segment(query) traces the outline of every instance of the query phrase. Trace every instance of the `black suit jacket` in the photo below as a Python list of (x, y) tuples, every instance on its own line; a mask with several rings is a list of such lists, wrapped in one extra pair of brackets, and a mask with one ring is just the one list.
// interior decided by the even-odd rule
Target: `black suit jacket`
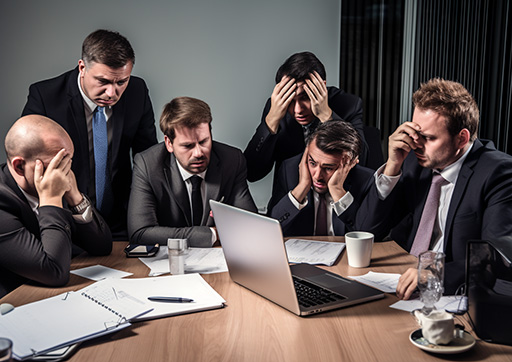
[[(113, 113), (110, 119), (113, 128), (111, 146), (109, 153), (111, 182), (114, 195), (114, 205), (110, 215), (103, 215), (111, 228), (115, 240), (127, 240), (126, 215), (132, 175), (131, 160), (131, 155), (140, 152), (157, 143), (153, 109), (145, 82), (140, 78), (131, 76), (127, 87), (121, 98), (113, 107)], [(36, 114), (47, 116), (61, 125), (71, 137), (75, 149), (72, 167), (77, 180), (78, 188), (89, 195), (93, 195), (93, 188), (90, 184), (90, 174), (94, 174), (94, 170), (90, 170), (88, 137), (83, 100), (78, 85), (78, 67), (55, 78), (35, 83), (30, 86), (27, 102), (21, 115)]]
[(241, 151), (233, 147), (213, 141), (210, 162), (205, 176), (206, 188), (206, 198), (203, 202), (203, 213), (201, 226), (193, 226), (190, 217), (190, 203), (186, 187), (178, 168), (174, 154), (169, 154), (163, 142), (137, 155), (134, 162), (134, 173), (128, 213), (128, 228), (131, 242), (142, 244), (167, 244), (167, 238), (188, 238), (189, 246), (202, 247), (211, 247), (211, 232), (210, 227), (215, 225), (210, 213), (209, 199), (215, 200), (251, 211), (256, 212), (257, 210), (249, 191), (246, 179), (246, 163)]
[[(271, 105), (270, 97), (266, 103), (262, 116), (260, 125), (257, 128), (255, 133), (245, 149), (244, 154), (247, 160), (248, 174), (248, 180), (252, 182), (257, 181), (265, 177), (272, 169), (275, 163), (275, 171), (279, 170), (282, 162), (287, 159), (303, 152), (305, 148), (304, 137), (302, 127), (290, 114), (286, 113), (285, 117), (280, 121), (278, 130), (276, 134), (271, 133), (265, 121), (266, 116), (269, 112)], [(351, 123), (358, 132), (363, 142), (362, 152), (360, 156), (360, 164), (364, 166), (366, 161), (368, 149), (363, 132), (363, 123), (362, 118), (363, 112), (361, 99), (353, 95), (346, 93), (342, 90), (335, 87), (328, 87), (328, 103), (333, 112), (333, 119), (339, 119)], [(318, 119), (312, 122), (318, 123)]]
[[(445, 292), (453, 294), (464, 281), (467, 241), (474, 239), (494, 240), (502, 236), (512, 235), (512, 157), (495, 149), (493, 143), (477, 139), (463, 164), (456, 182), (449, 208), (445, 228), (444, 251), (446, 255), (445, 282)], [(411, 249), (431, 183), (432, 171), (418, 165), (415, 154), (411, 152), (403, 164), (401, 179), (389, 196), (384, 201), (378, 198), (375, 183), (360, 208), (359, 227), (364, 228), (373, 227), (379, 229), (378, 236), (386, 235), (392, 227), (391, 238), (401, 245), (407, 252)]]
[(39, 208), (39, 216), (34, 213), (25, 197), (13, 178), (6, 164), (2, 164), (0, 170), (0, 297), (22, 284), (30, 281), (34, 281), (51, 286), (62, 286), (68, 282), (72, 250), (72, 242), (93, 255), (109, 255), (112, 248), (112, 238), (108, 227), (97, 211), (93, 208), (93, 221), (83, 224), (75, 222), (70, 211), (65, 209), (53, 206), (43, 206)]
[[(308, 194), (308, 203), (303, 209), (298, 210), (290, 200), (288, 195), (289, 191), (296, 187), (299, 181), (299, 164), (302, 157), (302, 153), (283, 162), (281, 167), (278, 171), (277, 178), (273, 188), (272, 197), (268, 205), (269, 215), (274, 218), (279, 220), (281, 224), (284, 236), (301, 236), (314, 235), (314, 226), (315, 218), (313, 196), (313, 192), (311, 189)], [(364, 199), (365, 194), (371, 186), (372, 176), (374, 172), (368, 168), (356, 165), (349, 173), (344, 183), (344, 189), (352, 194), (354, 201), (341, 215), (337, 216), (335, 212), (332, 213), (332, 222), (334, 234), (342, 236), (347, 232), (354, 230), (355, 223), (355, 219), (360, 202)]]

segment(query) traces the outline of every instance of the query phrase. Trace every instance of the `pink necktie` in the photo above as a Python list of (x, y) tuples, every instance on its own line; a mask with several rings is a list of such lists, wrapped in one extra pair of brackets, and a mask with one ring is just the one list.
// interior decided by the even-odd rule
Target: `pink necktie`
[(410, 253), (411, 254), (417, 256), (421, 253), (429, 249), (438, 209), (441, 190), (441, 187), (446, 180), (439, 174), (435, 173), (432, 178), (432, 182), (425, 204), (419, 225), (416, 234)]
[(327, 234), (327, 208), (326, 203), (325, 194), (319, 194), (319, 202), (317, 211), (316, 226), (316, 230), (315, 235), (322, 236), (326, 236)]

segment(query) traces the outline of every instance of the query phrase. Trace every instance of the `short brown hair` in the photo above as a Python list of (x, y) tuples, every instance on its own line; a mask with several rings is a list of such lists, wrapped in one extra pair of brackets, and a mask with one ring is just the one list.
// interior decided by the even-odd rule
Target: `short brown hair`
[(349, 154), (352, 160), (359, 156), (361, 149), (361, 139), (358, 133), (350, 123), (340, 120), (331, 120), (326, 122), (320, 123), (312, 135), (308, 139), (308, 144), (315, 140), (316, 140), (316, 146), (323, 152), (330, 155)]
[(126, 65), (128, 62), (135, 63), (135, 57), (134, 52), (128, 40), (123, 36), (117, 32), (107, 30), (99, 29), (88, 35), (84, 41), (82, 47), (82, 59), (87, 65), (92, 62), (103, 64), (112, 68), (120, 68)]
[(425, 83), (422, 83), (420, 87), (413, 95), (412, 99), (414, 107), (424, 110), (432, 110), (446, 117), (446, 121), (448, 132), (453, 136), (457, 135), (462, 129), (468, 129), (472, 142), (476, 139), (478, 130), (479, 118), (479, 110), (475, 100), (463, 85), (457, 82), (450, 81), (439, 78), (434, 78)]
[(160, 128), (162, 131), (170, 140), (172, 142), (176, 135), (174, 130), (178, 127), (196, 128), (202, 123), (208, 123), (211, 131), (211, 124), (212, 118), (210, 108), (204, 101), (190, 97), (178, 97), (175, 98), (165, 105), (160, 119)]

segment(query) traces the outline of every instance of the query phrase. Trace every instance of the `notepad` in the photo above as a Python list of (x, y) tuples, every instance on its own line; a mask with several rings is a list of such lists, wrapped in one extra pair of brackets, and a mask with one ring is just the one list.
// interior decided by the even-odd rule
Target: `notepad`
[[(114, 288), (117, 290), (121, 290), (137, 300), (142, 300), (153, 310), (132, 320), (138, 321), (171, 316), (219, 308), (224, 307), (225, 301), (198, 273), (192, 274), (174, 275), (146, 278), (116, 279), (107, 279), (84, 288), (84, 292), (97, 294), (89, 289), (100, 282), (103, 289)], [(195, 300), (191, 303), (175, 303), (153, 302), (146, 299), (151, 296), (181, 297)]]
[(0, 335), (9, 338), (13, 341), (13, 353), (15, 358), (22, 360), (46, 353), (66, 346), (120, 330), (130, 325), (130, 320), (147, 312), (152, 309), (147, 304), (129, 297), (121, 290), (102, 290), (97, 286), (90, 291), (92, 292), (95, 288), (99, 295), (89, 294), (84, 291), (70, 292), (18, 307), (7, 314), (0, 316)]

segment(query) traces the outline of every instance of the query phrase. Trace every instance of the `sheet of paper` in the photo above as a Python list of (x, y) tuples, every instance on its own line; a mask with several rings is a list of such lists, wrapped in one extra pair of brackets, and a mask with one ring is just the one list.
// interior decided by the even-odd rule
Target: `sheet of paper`
[(120, 279), (134, 274), (110, 268), (105, 266), (99, 265), (95, 265), (93, 266), (86, 267), (80, 269), (72, 270), (71, 273), (82, 277), (97, 281), (110, 278), (115, 278)]
[[(439, 310), (445, 310), (449, 312), (454, 313), (460, 310), (467, 310), (467, 298), (462, 296), (443, 296), (434, 306)], [(411, 312), (414, 310), (423, 308), (423, 304), (418, 298), (413, 300), (402, 300), (395, 303), (390, 306), (392, 308), (409, 312)]]
[[(196, 273), (205, 274), (227, 272), (228, 270), (222, 248), (190, 248), (188, 253), (185, 257), (185, 273)], [(155, 257), (149, 258), (141, 258), (139, 259), (151, 269), (149, 276), (156, 276), (168, 273), (170, 272), (167, 247), (161, 247)]]
[(320, 264), (329, 266), (333, 265), (345, 247), (345, 243), (336, 242), (316, 241), (297, 239), (290, 239), (285, 242), (286, 249), (288, 256), (289, 262), (294, 263)]
[(349, 278), (353, 279), (362, 283), (373, 287), (387, 293), (395, 293), (399, 278), (401, 274), (387, 273), (381, 273), (369, 271), (367, 274), (359, 276), (349, 276)]

